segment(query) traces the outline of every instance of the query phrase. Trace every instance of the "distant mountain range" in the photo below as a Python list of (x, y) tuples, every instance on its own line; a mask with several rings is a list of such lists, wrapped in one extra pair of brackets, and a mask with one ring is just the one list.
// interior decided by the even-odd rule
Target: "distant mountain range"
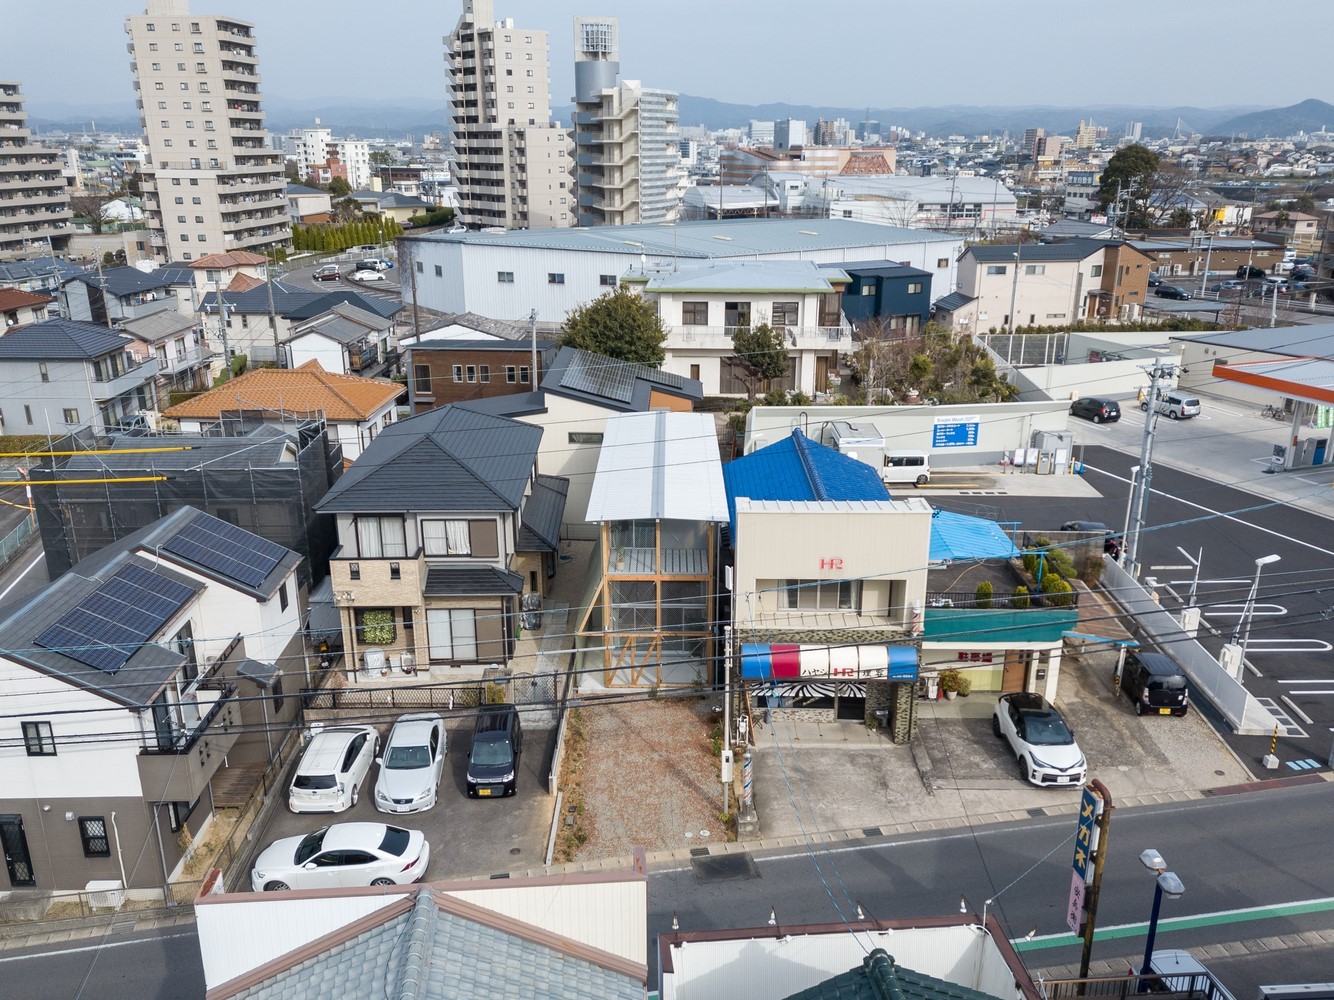
[[(1147, 108), (1128, 105), (1102, 105), (1079, 108), (1041, 105), (996, 107), (951, 105), (938, 107), (879, 108), (794, 105), (783, 103), (755, 105), (736, 104), (681, 94), (679, 105), (681, 125), (717, 129), (746, 127), (751, 120), (800, 119), (813, 124), (817, 120), (842, 118), (854, 124), (864, 120), (878, 121), (885, 127), (896, 125), (933, 135), (1022, 133), (1026, 128), (1041, 127), (1049, 134), (1073, 135), (1080, 119), (1107, 126), (1112, 136), (1120, 136), (1130, 122), (1141, 122), (1143, 138), (1159, 138), (1181, 132), (1226, 137), (1242, 134), (1252, 137), (1287, 136), (1334, 126), (1334, 105), (1313, 98), (1277, 110), (1246, 107), (1203, 108), (1191, 106)], [(268, 126), (275, 134), (312, 125), (317, 118), (337, 135), (396, 139), (407, 135), (420, 136), (448, 128), (444, 96), (439, 101), (404, 99), (384, 103), (362, 98), (267, 99)], [(33, 126), (42, 131), (89, 130), (95, 122), (98, 131), (138, 132), (138, 117), (129, 103), (76, 105), (33, 102), (28, 106)], [(555, 119), (569, 123), (572, 107), (552, 108)]]

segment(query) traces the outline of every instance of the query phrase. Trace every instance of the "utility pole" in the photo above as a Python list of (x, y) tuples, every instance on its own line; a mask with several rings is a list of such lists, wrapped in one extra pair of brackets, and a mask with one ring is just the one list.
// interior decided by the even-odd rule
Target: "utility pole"
[[(286, 367), (279, 344), (279, 338), (273, 292), (273, 269), (276, 263), (276, 250), (266, 246), (266, 284), (270, 327), (273, 337), (275, 352), (275, 364), (279, 367)], [(273, 260), (269, 259), (269, 252), (273, 252)]]
[[(1140, 459), (1140, 474), (1135, 486), (1131, 532), (1126, 540), (1126, 551), (1125, 566), (1132, 576), (1138, 575), (1138, 554), (1140, 538), (1147, 508), (1147, 501), (1152, 475), (1152, 448), (1158, 414), (1156, 407), (1159, 380), (1177, 376), (1178, 367), (1171, 363), (1161, 363), (1149, 368), (1150, 381)], [(1186, 373), (1186, 369), (1180, 369), (1182, 374)]]
[(224, 364), (224, 381), (231, 379), (232, 358), (228, 340), (228, 323), (226, 303), (223, 297), (220, 282), (217, 282), (215, 287), (221, 323), (220, 330), (220, 336), (223, 348)]
[(1009, 319), (1009, 327), (1012, 334), (1016, 324), (1017, 290), (1021, 260), (1021, 253), (1023, 237), (1022, 227), (1017, 234), (1018, 241), (1014, 255), (1014, 266), (1015, 270), (1013, 275)]
[(1207, 237), (1205, 262), (1202, 274), (1199, 294), (1202, 298), (1205, 293), (1207, 280), (1210, 268), (1213, 237), (1210, 233)]
[(538, 366), (537, 331), (538, 311), (534, 307), (530, 313), (531, 365), (530, 372), (530, 385), (535, 389), (539, 386)]

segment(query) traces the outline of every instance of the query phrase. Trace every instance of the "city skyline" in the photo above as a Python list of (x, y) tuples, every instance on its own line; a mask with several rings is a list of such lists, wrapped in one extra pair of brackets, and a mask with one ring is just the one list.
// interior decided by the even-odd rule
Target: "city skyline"
[[(1280, 107), (1324, 94), (1320, 30), (1285, 37), (1283, 73), (1262, 74), (1252, 63), (1224, 62), (1216, 73), (1181, 72), (1192, 56), (1162, 54), (1162, 46), (1126, 43), (1115, 47), (1116, 72), (1098, 66), (1090, 29), (1066, 20), (1039, 20), (1009, 6), (961, 0), (951, 24), (967, 23), (968, 31), (958, 33), (927, 8), (854, 0), (836, 25), (818, 8), (795, 4), (709, 4), (699, 0), (678, 0), (671, 17), (647, 16), (643, 7), (617, 0), (500, 0), (495, 15), (550, 34), (551, 102), (562, 107), (573, 97), (573, 19), (577, 14), (620, 18), (622, 77), (645, 85), (730, 103), (892, 107), (1043, 105), (1114, 105), (1228, 107)], [(267, 93), (282, 101), (361, 99), (376, 102), (438, 102), (443, 115), (447, 99), (443, 43), (462, 10), (462, 0), (433, 4), (404, 0), (376, 13), (367, 31), (365, 7), (347, 0), (327, 0), (317, 9), (251, 0), (193, 1), (195, 13), (228, 15), (255, 22)], [(55, 0), (39, 8), (26, 6), (11, 12), (1, 56), (8, 78), (21, 80), (34, 114), (134, 103), (123, 18), (143, 11), (143, 0), (120, 3)], [(1196, 54), (1226, 53), (1236, 45), (1236, 26), (1253, 14), (1253, 5), (1237, 0), (1214, 0), (1205, 19), (1196, 8), (1131, 0), (1118, 9), (1118, 22), (1142, 25), (1141, 43), (1157, 37)], [(821, 71), (837, 64), (838, 75)]]

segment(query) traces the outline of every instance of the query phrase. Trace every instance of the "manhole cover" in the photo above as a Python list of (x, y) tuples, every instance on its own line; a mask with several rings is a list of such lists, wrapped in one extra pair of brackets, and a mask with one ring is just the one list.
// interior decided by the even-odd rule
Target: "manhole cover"
[(701, 883), (711, 883), (754, 879), (760, 876), (751, 856), (747, 853), (713, 855), (704, 857), (693, 857), (691, 863), (697, 879)]
[(509, 850), (510, 855), (518, 856), (521, 852), (521, 848), (515, 847)]

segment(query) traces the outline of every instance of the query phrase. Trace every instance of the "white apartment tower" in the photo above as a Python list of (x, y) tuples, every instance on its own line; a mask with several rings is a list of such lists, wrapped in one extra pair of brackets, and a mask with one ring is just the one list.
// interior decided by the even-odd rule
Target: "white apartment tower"
[[(294, 130), (284, 138), (284, 152), (287, 157), (296, 161), (297, 174), (303, 181), (314, 173), (322, 184), (335, 176), (342, 176), (354, 190), (366, 189), (370, 184), (371, 172), (369, 141), (334, 138), (330, 129), (321, 127), (317, 118), (314, 127)], [(340, 166), (340, 171), (325, 177), (323, 167), (330, 165), (335, 157)]]
[(575, 78), (575, 156), (578, 197), (578, 223), (585, 226), (672, 222), (678, 218), (681, 198), (680, 141), (677, 93), (643, 88), (638, 81), (618, 81), (618, 23), (615, 17), (579, 17), (574, 20)]
[(463, 12), (453, 33), (444, 40), (449, 68), (453, 123), (454, 175), (459, 194), (458, 220), (471, 227), (540, 228), (571, 226), (575, 221), (572, 145), (569, 131), (551, 122), (547, 32), (516, 28), (512, 19), (496, 22), (492, 0), (464, 0)]
[(19, 83), (12, 81), (0, 81), (0, 261), (45, 255), (51, 250), (65, 251), (72, 233), (70, 203), (63, 174), (65, 163), (60, 151), (30, 144), (30, 136)]
[(141, 183), (148, 227), (148, 255), (159, 260), (185, 261), (241, 249), (262, 253), (289, 244), (290, 236), (282, 152), (272, 149), (264, 125), (253, 25), (228, 16), (190, 14), (188, 0), (147, 0), (146, 13), (125, 19), (137, 97), (148, 153)]

